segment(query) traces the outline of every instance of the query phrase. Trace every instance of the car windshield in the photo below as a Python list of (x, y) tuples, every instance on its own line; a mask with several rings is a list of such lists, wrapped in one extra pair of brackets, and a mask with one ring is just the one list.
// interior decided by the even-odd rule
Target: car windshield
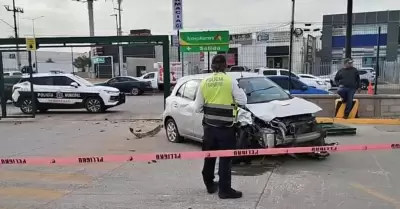
[(262, 77), (255, 77), (251, 78), (242, 78), (238, 80), (239, 86), (241, 88), (246, 92), (248, 101), (247, 104), (262, 103), (269, 102), (275, 100), (285, 100), (290, 99), (290, 96), (280, 87), (270, 80), (266, 78)]
[(82, 85), (89, 86), (87, 87), (91, 86), (95, 86), (93, 84), (85, 79), (82, 78), (76, 75), (74, 75), (74, 79), (75, 79)]

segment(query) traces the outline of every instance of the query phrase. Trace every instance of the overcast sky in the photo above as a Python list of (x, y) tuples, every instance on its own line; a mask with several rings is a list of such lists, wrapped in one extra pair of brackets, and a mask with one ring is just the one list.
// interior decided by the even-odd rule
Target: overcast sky
[[(232, 32), (238, 32), (245, 27), (269, 28), (273, 25), (290, 22), (291, 0), (183, 0), (183, 20), (185, 29), (202, 29), (217, 28), (222, 29), (233, 28)], [(25, 13), (20, 15), (20, 37), (32, 36), (32, 22), (22, 18), (34, 18), (42, 15), (46, 17), (35, 22), (37, 36), (84, 36), (89, 35), (88, 22), (87, 4), (70, 0), (16, 0), (16, 6), (24, 8)], [(123, 0), (122, 30), (126, 33), (131, 29), (147, 28), (152, 30), (153, 34), (172, 34), (172, 0)], [(321, 25), (323, 14), (346, 13), (346, 0), (296, 0), (296, 21), (303, 22), (312, 22), (319, 23), (316, 27)], [(96, 35), (116, 35), (115, 17), (109, 16), (114, 12), (113, 8), (116, 7), (116, 0), (99, 0), (94, 4), (95, 30)], [(360, 12), (384, 10), (400, 10), (400, 0), (354, 0), (354, 12)], [(0, 21), (0, 37), (8, 37), (13, 35), (13, 29)], [(7, 12), (4, 8), (0, 8), (0, 19), (13, 25), (12, 12)], [(12, 0), (0, 0), (0, 5), (12, 5)]]

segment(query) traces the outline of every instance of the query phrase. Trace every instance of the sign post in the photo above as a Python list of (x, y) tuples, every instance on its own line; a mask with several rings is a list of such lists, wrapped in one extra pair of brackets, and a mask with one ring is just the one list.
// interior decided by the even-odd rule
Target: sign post
[(37, 47), (36, 49), (36, 42), (35, 38), (26, 38), (26, 47), (27, 51), (36, 51)]
[[(173, 29), (178, 31), (182, 29), (183, 29), (183, 14), (182, 1), (184, 0), (172, 0), (173, 12)], [(178, 33), (179, 35), (179, 32)]]
[(180, 32), (179, 43), (182, 52), (199, 52), (220, 51), (225, 51), (225, 52), (229, 50), (229, 43), (230, 39), (229, 35), (229, 31), (206, 31), (202, 32)]
[(105, 57), (94, 57), (93, 59), (93, 63), (96, 64), (104, 64), (105, 62)]

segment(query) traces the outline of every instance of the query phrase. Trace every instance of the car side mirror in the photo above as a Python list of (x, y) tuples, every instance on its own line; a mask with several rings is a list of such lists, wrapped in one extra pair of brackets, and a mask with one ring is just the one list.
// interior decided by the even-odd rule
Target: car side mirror
[(75, 82), (73, 82), (69, 85), (76, 88), (80, 87), (79, 86), (79, 84)]
[(302, 86), (302, 90), (304, 90), (304, 91), (308, 89), (308, 86), (304, 86), (306, 85)]

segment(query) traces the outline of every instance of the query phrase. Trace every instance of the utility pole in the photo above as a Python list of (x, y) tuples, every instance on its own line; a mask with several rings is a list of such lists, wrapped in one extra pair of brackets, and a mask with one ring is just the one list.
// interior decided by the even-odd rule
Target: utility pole
[(353, 9), (353, 0), (347, 0), (347, 17), (346, 34), (346, 40), (345, 57), (347, 58), (351, 58), (352, 48), (351, 49), (352, 43), (351, 44), (352, 33)]
[(288, 88), (289, 93), (291, 89), (291, 78), (292, 70), (293, 54), (292, 56), (293, 50), (293, 42), (294, 30), (295, 12), (295, 0), (291, 0), (292, 2), (292, 11), (291, 15), (290, 32), (290, 36), (289, 53), (289, 73)]
[[(74, 0), (72, 1), (83, 2), (87, 2), (88, 13), (89, 25), (89, 33), (90, 37), (93, 37), (95, 35), (94, 28), (94, 21), (93, 6), (93, 2), (98, 0), (85, 0), (87, 1), (81, 0)], [(94, 49), (95, 48), (91, 47), (90, 52), (90, 58), (92, 59), (94, 56)], [(90, 72), (95, 72), (92, 64), (90, 68)]]
[(109, 16), (115, 16), (116, 29), (117, 35), (118, 37), (119, 33), (118, 19), (118, 15), (117, 14), (113, 14)]
[[(38, 16), (40, 17), (32, 18), (22, 18), (24, 19), (31, 20), (32, 22), (32, 28), (33, 36), (36, 40), (35, 25), (35, 20), (45, 17), (43, 16)], [(35, 60), (35, 66), (37, 73), (38, 71), (38, 66), (37, 55), (37, 51), (35, 51), (35, 56), (34, 54), (35, 58), (34, 56)]]
[[(120, 33), (119, 30), (120, 32), (118, 21), (118, 14), (113, 14), (110, 16), (115, 16), (116, 29), (117, 35), (118, 37)], [(120, 66), (121, 61), (119, 59), (118, 64), (119, 62), (118, 67), (119, 75), (121, 75), (121, 64)], [(120, 55), (117, 56), (120, 57)], [(114, 65), (114, 63), (111, 64)]]
[[(14, 38), (18, 39), (18, 34), (17, 17), (16, 13), (24, 13), (24, 12), (23, 8), (17, 7), (16, 8), (15, 1), (16, 0), (13, 0), (13, 5), (11, 9), (10, 6), (6, 5), (4, 5), (5, 9), (10, 12), (10, 11), (13, 12), (14, 26)], [(17, 66), (17, 70), (20, 71), (21, 69), (21, 63), (19, 51), (19, 46), (17, 43), (16, 47), (17, 53), (16, 51)]]
[[(118, 2), (118, 8), (116, 8), (114, 9), (118, 11), (118, 23), (119, 21), (118, 28), (118, 36), (122, 36), (122, 10), (121, 8), (122, 0), (117, 0)], [(123, 49), (122, 45), (117, 46), (120, 48), (118, 49), (119, 55), (119, 74), (121, 77), (121, 70), (123, 70)]]

